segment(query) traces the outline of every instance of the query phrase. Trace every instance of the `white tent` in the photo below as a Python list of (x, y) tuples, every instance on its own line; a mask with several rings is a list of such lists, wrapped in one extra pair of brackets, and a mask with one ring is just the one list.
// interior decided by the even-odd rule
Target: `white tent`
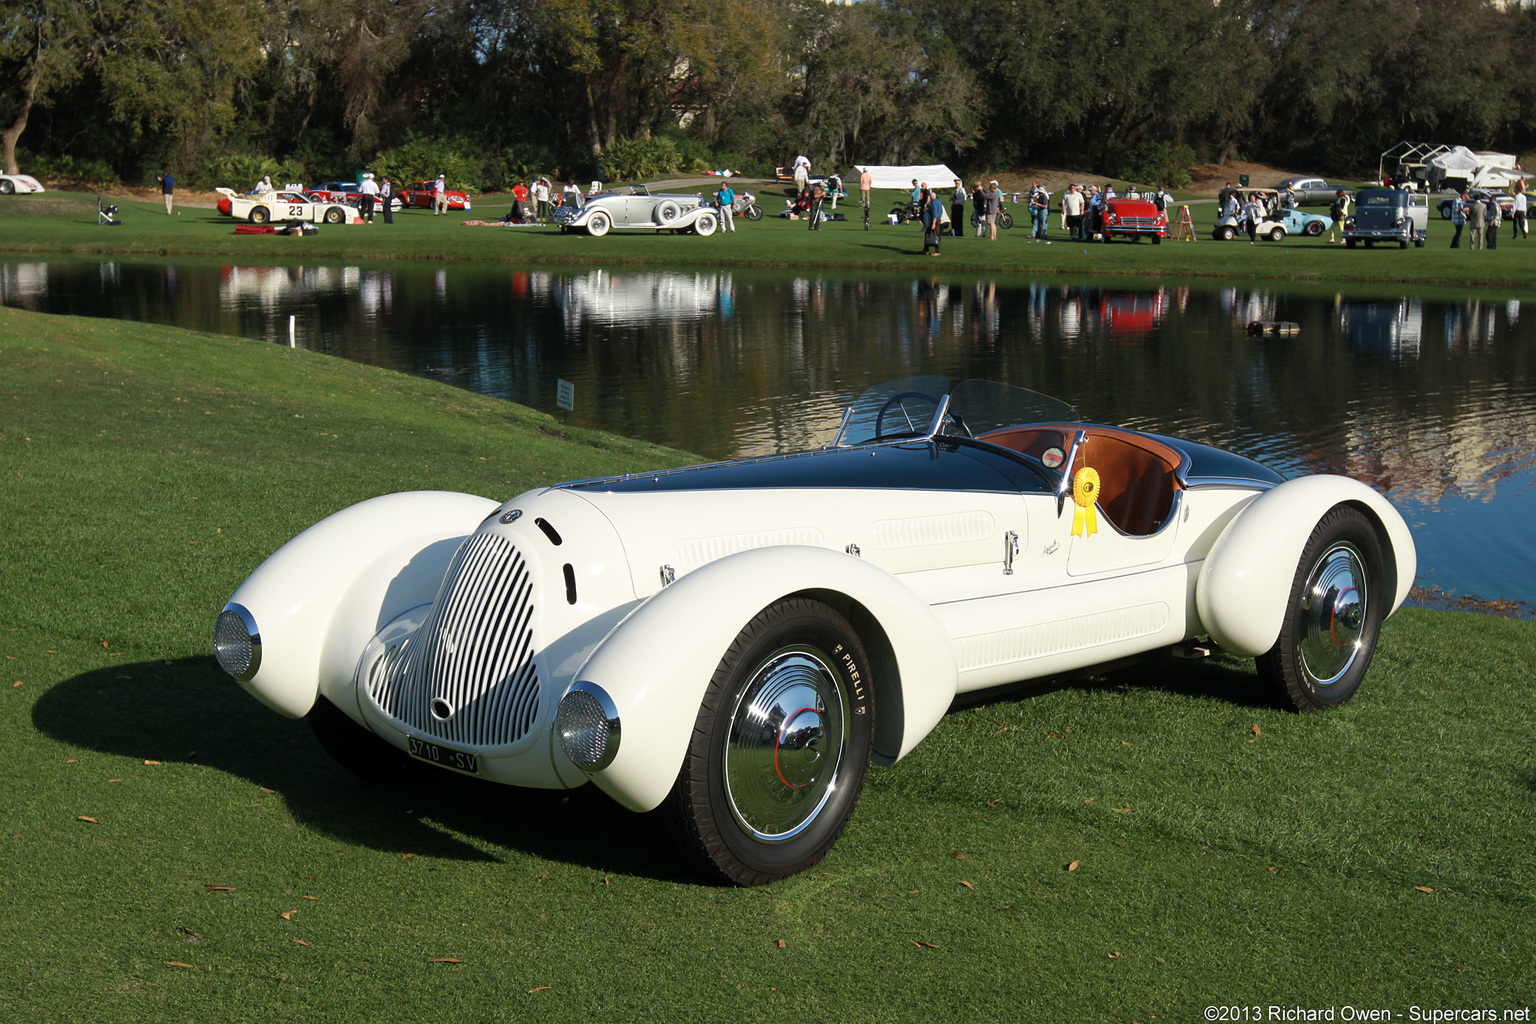
[(861, 174), (867, 167), (872, 177), (872, 188), (910, 190), (914, 179), (935, 188), (951, 188), (958, 176), (944, 164), (932, 165), (854, 165), (853, 169), (844, 176), (844, 187), (851, 192), (857, 189)]

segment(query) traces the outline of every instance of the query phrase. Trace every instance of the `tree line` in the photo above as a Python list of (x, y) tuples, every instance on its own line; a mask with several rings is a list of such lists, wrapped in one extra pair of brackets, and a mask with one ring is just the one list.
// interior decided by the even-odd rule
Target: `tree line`
[(1333, 174), (1373, 174), (1379, 153), (1405, 138), (1519, 153), (1531, 147), (1536, 95), (1536, 12), (1473, 0), (872, 0), (845, 5), (809, 0), (10, 0), (0, 14), (0, 133), (4, 170), (143, 184), (160, 168), (174, 168), (182, 181), (243, 186), (246, 179), (323, 180), (367, 165), (411, 178), (443, 173), (470, 189), (498, 189), (537, 173), (622, 179), (721, 168), (762, 175), (803, 151), (817, 164), (947, 162), (960, 169), (1053, 165), (1175, 186), (1192, 163), (1238, 158)]

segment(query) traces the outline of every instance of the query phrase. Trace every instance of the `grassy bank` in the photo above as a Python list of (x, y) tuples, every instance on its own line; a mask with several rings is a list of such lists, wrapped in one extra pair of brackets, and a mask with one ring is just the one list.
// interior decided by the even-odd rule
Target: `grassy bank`
[[(464, 227), (470, 216), (495, 222), (506, 210), (506, 197), (477, 197), (472, 213), (438, 217), (421, 210), (400, 213), (392, 225), (322, 227), (313, 237), (234, 236), (234, 222), (210, 209), (186, 208), (169, 217), (161, 205), (119, 201), (122, 227), (98, 226), (94, 196), (68, 193), (0, 197), (0, 252), (47, 255), (216, 256), (254, 259), (388, 260), (393, 259), (490, 260), (543, 264), (600, 264), (726, 266), (917, 272), (967, 272), (1227, 278), (1485, 288), (1513, 294), (1536, 290), (1536, 241), (1513, 242), (1511, 228), (1504, 228), (1505, 245), (1493, 252), (1448, 249), (1450, 226), (1432, 218), (1429, 244), (1423, 249), (1350, 250), (1315, 239), (1291, 238), (1281, 243), (1215, 242), (1208, 236), (1216, 205), (1208, 200), (1190, 203), (1199, 242), (1070, 244), (1052, 220), (1053, 245), (1030, 242), (1023, 226), (1001, 232), (996, 243), (969, 238), (946, 240), (942, 258), (923, 258), (920, 229), (876, 224), (865, 232), (856, 206), (839, 207), (851, 219), (810, 234), (806, 223), (769, 216), (756, 223), (740, 222), (738, 233), (708, 237), (617, 231), (604, 238), (562, 234), (553, 227)], [(762, 205), (769, 211), (782, 207), (779, 195), (765, 188)], [(875, 203), (876, 215), (890, 208), (889, 200)]]
[(1246, 661), (1170, 661), (957, 710), (901, 765), (876, 771), (846, 836), (817, 871), (754, 892), (711, 888), (681, 873), (654, 821), (618, 810), (597, 793), (519, 793), (445, 775), (401, 792), (367, 788), (329, 763), (303, 727), (266, 712), (217, 671), (208, 652), (211, 620), (240, 579), (291, 534), (338, 507), (387, 490), (443, 487), (503, 497), (550, 480), (681, 461), (680, 454), (562, 427), (539, 414), (428, 382), (268, 344), (125, 323), (50, 318), (0, 308), (0, 579), (0, 744), (0, 844), (0, 949), (10, 965), (0, 988), (6, 1018), (57, 1021), (237, 1021), (784, 1020), (1195, 1021), (1213, 1004), (1295, 1008), (1526, 1008), (1536, 976), (1528, 954), (1536, 877), (1536, 762), (1528, 743), (1536, 718), (1524, 691), (1536, 650), (1536, 624), (1414, 610), (1393, 617), (1362, 695), (1342, 712), (1297, 717), (1271, 709)]

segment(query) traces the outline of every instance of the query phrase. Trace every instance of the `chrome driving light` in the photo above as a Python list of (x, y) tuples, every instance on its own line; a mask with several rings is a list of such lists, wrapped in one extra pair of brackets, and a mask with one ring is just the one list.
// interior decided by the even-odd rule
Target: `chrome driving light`
[(254, 677), (261, 664), (261, 638), (253, 616), (244, 606), (230, 602), (217, 618), (213, 633), (213, 648), (220, 667), (237, 680), (244, 682)]
[(562, 750), (572, 763), (588, 773), (600, 771), (612, 763), (618, 751), (621, 728), (615, 704), (602, 688), (590, 682), (577, 682), (561, 699), (555, 719), (555, 727)]

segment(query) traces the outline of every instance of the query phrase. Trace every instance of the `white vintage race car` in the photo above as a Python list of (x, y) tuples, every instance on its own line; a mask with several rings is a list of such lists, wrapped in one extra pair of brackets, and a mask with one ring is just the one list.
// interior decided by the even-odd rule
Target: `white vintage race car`
[(14, 175), (0, 174), (0, 195), (39, 193), (46, 190), (37, 179), (29, 175), (19, 174)]
[(217, 188), (217, 192), (223, 196), (218, 205), (219, 210), (239, 220), (246, 220), (254, 224), (296, 221), (333, 224), (358, 224), (363, 222), (360, 212), (355, 206), (337, 202), (314, 202), (302, 192), (294, 190), (276, 190), (263, 194), (242, 196), (227, 188)]
[(583, 232), (600, 237), (615, 229), (650, 229), (711, 235), (720, 227), (719, 210), (700, 195), (652, 194), (641, 184), (625, 192), (606, 191), (587, 197), (578, 205), (560, 205), (553, 210), (552, 217), (564, 232)]
[(1371, 487), (1341, 476), (1283, 477), (1258, 463), (1206, 445), (1079, 421), (1069, 406), (1005, 384), (923, 377), (873, 388), (849, 408), (834, 444), (808, 452), (551, 486), (503, 501), (445, 492), (393, 493), (340, 511), (297, 536), (253, 572), (217, 618), (213, 642), (220, 665), (263, 703), (289, 717), (307, 716), (325, 749), (364, 778), (390, 779), (421, 762), (515, 786), (561, 788), (591, 782), (635, 812), (665, 806), (688, 847), (728, 881), (757, 885), (804, 870), (825, 856), (854, 810), (870, 761), (894, 764), (934, 728), (958, 694), (1100, 666), (1151, 651), (1200, 647), (1254, 658), (1276, 696), (1302, 711), (1341, 705), (1356, 692), (1371, 660), (1383, 619), (1401, 604), (1415, 579), (1416, 551), (1404, 519)]

